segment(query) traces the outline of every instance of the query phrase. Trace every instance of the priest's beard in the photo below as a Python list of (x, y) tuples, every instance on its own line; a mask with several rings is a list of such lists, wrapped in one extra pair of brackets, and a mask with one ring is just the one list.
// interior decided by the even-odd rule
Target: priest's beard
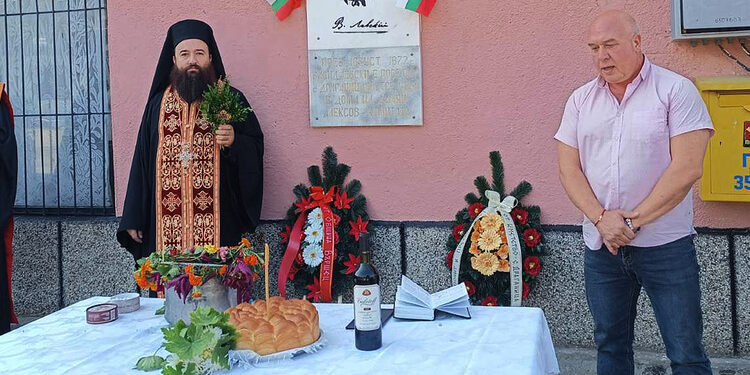
[[(170, 79), (180, 97), (188, 103), (192, 103), (201, 98), (203, 94), (207, 89), (209, 85), (217, 80), (216, 74), (212, 64), (205, 68), (193, 64), (183, 69), (179, 69), (175, 64), (170, 74)], [(187, 72), (191, 68), (197, 68), (199, 72)]]

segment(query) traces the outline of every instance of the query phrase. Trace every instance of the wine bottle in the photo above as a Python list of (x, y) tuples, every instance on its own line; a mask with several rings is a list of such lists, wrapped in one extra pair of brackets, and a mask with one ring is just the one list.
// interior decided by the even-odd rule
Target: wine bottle
[(357, 349), (366, 351), (379, 349), (382, 345), (381, 308), (380, 304), (381, 302), (379, 282), (379, 276), (376, 269), (370, 262), (370, 251), (368, 245), (368, 234), (360, 234), (359, 245), (360, 243), (360, 263), (354, 274), (354, 304), (355, 326), (355, 345)]

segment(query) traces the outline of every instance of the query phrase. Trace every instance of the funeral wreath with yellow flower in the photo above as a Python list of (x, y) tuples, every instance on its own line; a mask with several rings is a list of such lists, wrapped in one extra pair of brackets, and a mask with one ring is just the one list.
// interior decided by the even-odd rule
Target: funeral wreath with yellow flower
[[(479, 194), (470, 193), (465, 196), (467, 207), (457, 213), (452, 227), (452, 231), (446, 243), (447, 250), (446, 263), (449, 269), (456, 268), (458, 282), (464, 282), (472, 304), (485, 305), (511, 305), (512, 247), (517, 247), (520, 298), (527, 299), (541, 270), (540, 255), (544, 253), (546, 248), (540, 222), (540, 208), (536, 206), (526, 206), (519, 202), (532, 190), (532, 185), (524, 180), (506, 196), (504, 180), (504, 169), (499, 152), (494, 151), (489, 154), (492, 168), (492, 184), (483, 176), (477, 177), (474, 182)], [(507, 210), (506, 220), (492, 205), (488, 196), (498, 197), (505, 202), (517, 203), (514, 207), (500, 206)], [(460, 259), (460, 264), (454, 264), (455, 259)], [(460, 251), (460, 257), (453, 256)]]

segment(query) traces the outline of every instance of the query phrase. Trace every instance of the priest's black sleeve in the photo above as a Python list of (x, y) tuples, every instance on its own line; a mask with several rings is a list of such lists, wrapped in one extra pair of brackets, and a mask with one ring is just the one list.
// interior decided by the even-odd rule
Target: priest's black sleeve
[[(234, 125), (235, 137), (234, 143), (224, 153), (229, 164), (228, 172), (234, 181), (230, 184), (231, 194), (241, 209), (241, 213), (248, 222), (248, 231), (252, 233), (259, 224), (263, 193), (263, 172), (264, 138), (257, 118), (254, 112), (250, 112), (244, 122)], [(240, 96), (242, 103), (249, 107), (249, 103), (242, 93), (236, 90)], [(222, 201), (222, 210), (230, 202)], [(222, 232), (226, 224), (222, 221)], [(227, 180), (222, 176), (222, 182)], [(221, 168), (223, 174), (225, 169)]]
[[(162, 95), (157, 95), (148, 104), (142, 119), (133, 156), (124, 203), (123, 213), (117, 233), (117, 238), (120, 244), (132, 254), (136, 260), (148, 255), (154, 251), (155, 245), (154, 236), (155, 226), (154, 197), (155, 175), (155, 157), (158, 146), (158, 130), (159, 112)], [(128, 228), (142, 231), (143, 235), (142, 243), (137, 242), (127, 233)]]

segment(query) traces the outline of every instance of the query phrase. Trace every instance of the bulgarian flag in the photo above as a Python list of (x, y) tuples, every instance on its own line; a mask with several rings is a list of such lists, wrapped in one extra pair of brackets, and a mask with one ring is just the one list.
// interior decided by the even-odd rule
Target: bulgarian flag
[(436, 2), (436, 0), (396, 0), (396, 4), (398, 7), (410, 10), (426, 16), (430, 16), (429, 15)]
[(300, 7), (302, 0), (266, 0), (272, 7), (275, 12), (278, 19), (283, 21), (291, 14), (293, 10)]

